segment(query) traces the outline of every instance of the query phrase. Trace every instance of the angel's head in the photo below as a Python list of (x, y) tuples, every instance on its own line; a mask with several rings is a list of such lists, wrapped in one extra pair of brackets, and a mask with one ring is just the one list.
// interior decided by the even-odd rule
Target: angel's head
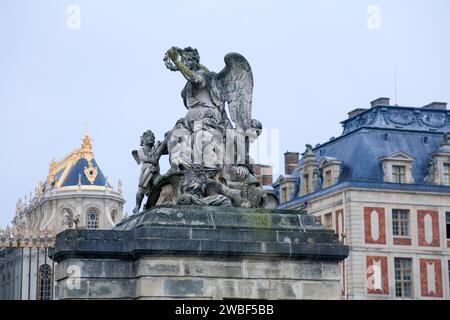
[(148, 146), (152, 146), (155, 142), (155, 137), (152, 131), (150, 130), (148, 130), (144, 132), (141, 137), (141, 146), (148, 145)]
[(260, 135), (262, 131), (262, 124), (259, 120), (255, 119), (251, 119), (251, 126), (249, 130), (247, 130), (247, 134), (251, 143), (253, 143)]
[(186, 65), (189, 69), (196, 71), (200, 68), (199, 64), (200, 60), (200, 57), (198, 52), (197, 49), (191, 47), (187, 47), (183, 49), (181, 55), (180, 53), (181, 58), (181, 62)]

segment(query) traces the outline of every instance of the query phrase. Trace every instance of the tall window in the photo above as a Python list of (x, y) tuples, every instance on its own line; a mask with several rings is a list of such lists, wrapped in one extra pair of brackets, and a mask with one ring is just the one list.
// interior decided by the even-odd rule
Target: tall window
[(450, 185), (450, 164), (446, 163), (443, 166), (443, 185), (448, 186)]
[(303, 179), (304, 193), (306, 194), (310, 193), (309, 180), (309, 174), (305, 174), (304, 176), (303, 174)]
[(50, 300), (51, 298), (52, 286), (52, 270), (50, 266), (48, 265), (42, 265), (39, 269), (39, 280), (38, 295), (38, 299), (41, 300)]
[(92, 208), (91, 208), (87, 211), (86, 218), (86, 227), (89, 229), (97, 229), (98, 227), (98, 212), (96, 209)]
[(283, 203), (286, 203), (288, 200), (288, 190), (286, 186), (282, 188), (282, 199)]
[(331, 170), (327, 170), (325, 173), (325, 186), (331, 186), (332, 184), (332, 172)]
[(395, 258), (395, 287), (396, 297), (412, 297), (412, 259), (408, 258)]
[(446, 233), (447, 239), (450, 239), (450, 212), (446, 212)]
[(405, 183), (406, 181), (406, 167), (404, 166), (397, 165), (393, 165), (392, 168), (392, 181), (395, 183)]
[(448, 281), (449, 285), (449, 290), (450, 288), (450, 259), (448, 262), (448, 277), (449, 283)]
[(410, 236), (409, 225), (409, 210), (399, 209), (393, 209), (392, 212), (393, 234), (395, 236)]

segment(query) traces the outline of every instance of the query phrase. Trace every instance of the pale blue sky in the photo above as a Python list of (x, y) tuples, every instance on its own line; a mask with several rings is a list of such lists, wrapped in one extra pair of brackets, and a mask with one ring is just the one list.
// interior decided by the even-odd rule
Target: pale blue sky
[[(39, 180), (45, 179), (51, 158), (59, 159), (80, 144), (85, 122), (91, 123), (90, 134), (94, 141), (94, 152), (98, 163), (114, 186), (121, 177), (127, 202), (125, 209), (131, 213), (139, 170), (130, 154), (131, 149), (138, 147), (140, 133), (151, 128), (160, 139), (186, 111), (179, 96), (185, 80), (179, 74), (167, 71), (162, 62), (163, 53), (171, 46), (192, 46), (198, 48), (204, 65), (215, 71), (221, 71), (224, 55), (231, 51), (240, 52), (250, 61), (255, 79), (253, 117), (261, 120), (265, 128), (280, 130), (280, 158), (285, 150), (303, 151), (305, 143), (317, 144), (341, 133), (340, 121), (345, 120), (347, 112), (357, 107), (367, 107), (370, 101), (381, 96), (394, 97), (394, 68), (398, 70), (398, 104), (403, 105), (422, 106), (433, 101), (450, 101), (450, 2), (446, 0), (420, 1), (403, 0), (387, 1), (344, 0), (340, 1), (285, 1), (237, 0), (220, 1), (180, 0), (164, 1), (0, 0), (0, 141), (2, 149), (0, 163), (0, 227), (11, 221), (17, 199), (34, 190)], [(66, 7), (73, 4), (81, 8), (81, 30), (68, 30)], [(368, 7), (374, 3), (381, 9), (381, 28), (373, 31), (367, 27)]]

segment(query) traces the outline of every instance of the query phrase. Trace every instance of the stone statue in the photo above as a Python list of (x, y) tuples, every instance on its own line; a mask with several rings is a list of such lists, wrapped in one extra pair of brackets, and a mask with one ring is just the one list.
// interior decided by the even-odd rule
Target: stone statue
[(311, 155), (315, 156), (314, 155), (313, 148), (311, 144), (306, 144), (305, 146), (306, 148), (303, 154), (302, 155), (303, 157), (307, 156), (311, 156)]
[(212, 206), (228, 206), (232, 205), (231, 199), (223, 195), (215, 193), (209, 194), (209, 189), (214, 187), (209, 185), (214, 183), (207, 176), (202, 167), (198, 165), (194, 165), (193, 167), (187, 170), (181, 181), (180, 189), (181, 191), (181, 195), (176, 203), (181, 204), (207, 205)]
[(70, 211), (66, 210), (64, 210), (62, 219), (63, 221), (63, 226), (68, 226), (66, 227), (71, 228), (74, 221), (73, 218), (73, 216)]
[[(230, 53), (225, 56), (225, 67), (220, 73), (213, 73), (200, 63), (199, 51), (191, 47), (183, 49), (172, 47), (166, 53), (163, 60), (168, 70), (180, 72), (187, 82), (180, 95), (187, 110), (186, 115), (177, 121), (172, 129), (166, 133), (163, 142), (154, 146), (154, 137), (144, 138), (142, 151), (133, 151), (133, 155), (138, 163), (143, 163), (134, 212), (139, 212), (143, 196), (147, 195), (146, 210), (157, 204), (169, 203), (216, 206), (263, 207), (267, 201), (267, 197), (259, 182), (255, 177), (252, 160), (249, 155), (249, 147), (261, 134), (262, 124), (251, 117), (252, 107), (253, 75), (248, 61), (239, 53)], [(158, 162), (162, 154), (169, 154), (170, 169), (164, 174), (160, 176)], [(148, 156), (143, 156), (145, 148)]]
[(424, 182), (427, 184), (436, 184), (437, 165), (437, 161), (433, 158), (431, 158), (428, 163), (427, 174), (424, 178)]
[(316, 167), (313, 171), (312, 180), (312, 186), (313, 192), (320, 190), (322, 187), (322, 174), (321, 174), (319, 169), (317, 168)]
[[(242, 133), (251, 128), (251, 118), (253, 78), (250, 66), (244, 57), (236, 53), (230, 53), (225, 56), (226, 67), (219, 73), (210, 72), (207, 68), (200, 64), (200, 57), (197, 50), (190, 47), (183, 49), (173, 47), (167, 51), (164, 60), (168, 69), (174, 71), (178, 71), (186, 78), (187, 82), (181, 94), (185, 106), (188, 110), (186, 116), (177, 123), (177, 133), (169, 144), (171, 149), (175, 149), (180, 135), (190, 136), (190, 141), (194, 146), (193, 150), (177, 150), (177, 157), (172, 156), (175, 152), (171, 152), (171, 160), (185, 168), (189, 167), (193, 163), (202, 164), (205, 170), (211, 177), (221, 169), (224, 162), (224, 148), (223, 141), (227, 131), (234, 129), (225, 108), (227, 102), (231, 120), (235, 123), (237, 132)], [(186, 136), (182, 143), (189, 140)]]
[(136, 196), (136, 205), (133, 211), (135, 213), (139, 212), (144, 195), (150, 193), (155, 183), (160, 175), (159, 160), (162, 154), (162, 152), (165, 146), (165, 142), (162, 143), (158, 141), (155, 145), (155, 137), (152, 131), (148, 130), (142, 134), (140, 145), (143, 147), (138, 150), (133, 150), (132, 154), (138, 165), (141, 164), (141, 173), (140, 173), (138, 190)]

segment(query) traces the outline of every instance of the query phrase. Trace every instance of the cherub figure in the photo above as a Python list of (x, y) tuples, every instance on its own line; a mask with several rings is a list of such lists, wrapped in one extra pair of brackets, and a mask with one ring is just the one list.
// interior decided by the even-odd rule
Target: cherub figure
[(143, 199), (146, 194), (149, 195), (158, 180), (160, 176), (159, 160), (161, 156), (166, 143), (165, 141), (162, 142), (158, 141), (155, 145), (155, 136), (151, 130), (148, 130), (142, 134), (140, 145), (143, 147), (138, 150), (133, 150), (132, 154), (138, 165), (141, 164), (141, 173), (140, 173), (138, 189), (136, 196), (136, 205), (132, 213), (138, 213), (140, 209)]

